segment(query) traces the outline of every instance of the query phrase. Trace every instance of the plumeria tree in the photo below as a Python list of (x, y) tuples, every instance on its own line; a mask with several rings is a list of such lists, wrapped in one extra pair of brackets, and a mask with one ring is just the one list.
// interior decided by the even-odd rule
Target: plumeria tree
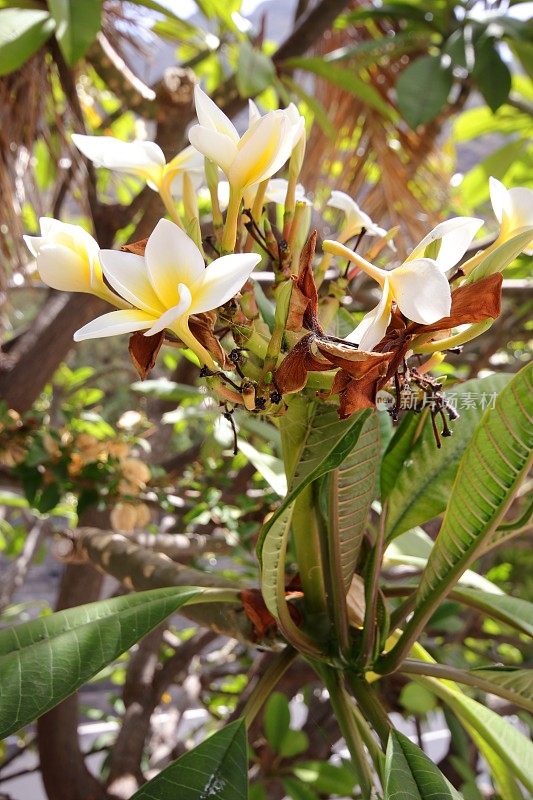
[[(177, 610), (196, 622), (269, 651), (267, 667), (256, 676), (239, 716), (139, 788), (134, 798), (246, 798), (248, 794), (247, 732), (266, 702), (265, 735), (280, 759), (298, 755), (275, 688), (293, 666), (311, 671), (327, 693), (349, 754), (350, 794), (362, 797), (457, 798), (460, 792), (417, 745), (395, 727), (388, 713), (387, 687), (400, 675), (440, 702), (464, 729), (488, 764), (500, 797), (513, 799), (533, 793), (533, 747), (525, 735), (465, 689), (495, 695), (533, 712), (532, 677), (526, 668), (497, 665), (468, 669), (432, 656), (423, 635), (427, 625), (449, 600), (479, 610), (521, 632), (531, 633), (531, 605), (508, 595), (470, 569), (480, 557), (522, 531), (530, 512), (521, 503), (515, 519), (506, 519), (532, 464), (531, 368), (447, 388), (443, 379), (443, 360), (485, 332), (501, 314), (502, 270), (533, 243), (533, 192), (491, 181), (491, 199), (500, 230), (494, 242), (483, 248), (475, 242), (484, 220), (462, 216), (439, 224), (401, 261), (395, 254), (401, 230), (380, 228), (350, 196), (334, 191), (325, 208), (311, 202), (298, 181), (305, 157), (305, 123), (295, 105), (262, 114), (252, 102), (244, 134), (198, 86), (195, 95), (198, 123), (189, 130), (190, 146), (167, 162), (156, 144), (77, 135), (73, 143), (95, 166), (140, 176), (160, 195), (170, 218), (160, 220), (148, 237), (117, 250), (103, 249), (83, 229), (46, 217), (41, 220), (41, 237), (26, 237), (42, 280), (54, 289), (93, 294), (116, 307), (78, 329), (75, 341), (129, 334), (129, 352), (142, 380), (150, 374), (162, 347), (178, 348), (197, 370), (205, 392), (232, 428), (236, 453), (246, 419), (261, 420), (279, 441), (279, 472), (264, 471), (280, 498), (274, 511), (265, 517), (256, 545), (257, 577), (218, 578), (141, 555), (127, 538), (116, 533), (112, 551), (90, 532), (71, 543), (77, 559), (91, 562), (139, 591), (46, 616), (0, 632), (0, 731), (5, 736), (51, 709)], [(373, 280), (372, 303), (360, 319), (346, 311), (345, 298), (365, 278)], [(290, 797), (317, 797), (301, 772), (280, 769), (279, 778)], [(336, 212), (337, 234), (322, 240), (319, 214)], [(419, 526), (445, 512), (434, 542)], [(474, 395), (473, 413), (458, 414), (457, 395)], [(210, 208), (209, 231), (197, 201), (203, 184)], [(149, 480), (123, 461), (119, 469), (133, 480)], [(390, 566), (415, 564), (420, 572), (390, 571)]]

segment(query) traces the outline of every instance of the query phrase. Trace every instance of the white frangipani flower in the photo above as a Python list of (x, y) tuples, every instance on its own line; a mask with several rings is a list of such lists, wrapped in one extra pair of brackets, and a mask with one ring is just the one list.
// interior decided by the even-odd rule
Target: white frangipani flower
[(447, 271), (456, 265), (465, 253), (483, 223), (482, 219), (466, 217), (456, 217), (438, 224), (431, 232), (426, 235), (414, 249), (406, 260), (410, 261), (425, 255), (426, 249), (434, 244), (436, 255), (432, 252), (431, 256), (443, 271)]
[(369, 235), (382, 237), (387, 235), (387, 231), (375, 224), (371, 219), (349, 195), (341, 191), (333, 190), (326, 206), (334, 208), (343, 212), (345, 216), (344, 226), (342, 232), (342, 237), (345, 241), (359, 234), (364, 228)]
[(42, 217), (40, 221), (41, 236), (23, 236), (24, 240), (30, 251), (35, 256), (38, 273), (43, 282), (52, 288), (63, 291), (82, 292), (93, 294), (113, 304), (123, 308), (129, 307), (129, 303), (116, 296), (104, 283), (99, 256), (99, 246), (95, 239), (86, 231), (78, 225), (68, 224), (52, 218)]
[[(287, 193), (288, 185), (288, 181), (282, 178), (274, 178), (269, 181), (265, 195), (265, 202), (272, 202), (280, 205), (284, 204)], [(295, 191), (295, 200), (298, 202), (310, 202), (306, 199), (304, 185), (297, 183)]]
[[(500, 225), (500, 232), (497, 240), (498, 244), (505, 242), (523, 229), (533, 226), (533, 190), (525, 187), (517, 187), (508, 189), (497, 179), (490, 177), (489, 182), (491, 203), (496, 217)], [(533, 238), (523, 252), (532, 254)]]
[(145, 180), (152, 189), (160, 192), (165, 190), (178, 197), (182, 195), (183, 174), (187, 172), (196, 179), (196, 182), (201, 182), (204, 164), (201, 155), (192, 147), (187, 147), (175, 156), (170, 162), (166, 163), (165, 157), (160, 147), (153, 142), (136, 140), (132, 142), (125, 142), (114, 137), (73, 134), (71, 138), (78, 149), (97, 166), (137, 176)]
[(196, 110), (199, 124), (192, 127), (188, 134), (191, 144), (201, 153), (219, 166), (227, 177), (232, 190), (240, 198), (246, 189), (269, 178), (282, 167), (291, 154), (294, 137), (292, 117), (285, 111), (279, 110), (270, 112), (253, 120), (245, 134), (241, 138), (232, 122), (197, 85), (195, 91)]
[(134, 308), (108, 313), (90, 322), (75, 333), (74, 339), (78, 341), (141, 331), (150, 336), (167, 329), (173, 332), (211, 368), (215, 367), (212, 358), (194, 337), (188, 327), (188, 316), (212, 310), (224, 304), (238, 293), (259, 261), (261, 256), (250, 253), (227, 255), (217, 259), (206, 267), (202, 255), (193, 241), (178, 226), (162, 218), (149, 237), (144, 256), (112, 250), (100, 251), (104, 274), (109, 284)]
[(408, 319), (421, 324), (431, 324), (449, 315), (451, 308), (451, 292), (449, 283), (442, 269), (435, 260), (427, 258), (418, 258), (408, 261), (389, 271), (378, 268), (340, 243), (328, 240), (323, 243), (324, 251), (350, 260), (382, 286), (383, 293), (378, 305), (364, 317), (360, 324), (346, 339), (358, 343), (362, 350), (369, 351), (383, 338), (391, 318), (392, 301), (396, 302), (400, 310)]

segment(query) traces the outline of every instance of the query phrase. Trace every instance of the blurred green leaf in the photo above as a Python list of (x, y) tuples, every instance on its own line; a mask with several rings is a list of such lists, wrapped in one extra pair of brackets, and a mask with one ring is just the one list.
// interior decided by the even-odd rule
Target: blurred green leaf
[(282, 740), (278, 752), (284, 758), (292, 758), (305, 752), (309, 746), (309, 739), (307, 735), (304, 731), (294, 730), (290, 729), (286, 734)]
[(353, 794), (356, 781), (352, 768), (346, 764), (337, 766), (324, 761), (307, 761), (298, 763), (293, 769), (294, 774), (303, 782), (307, 784), (321, 794), (332, 794), (344, 796), (350, 796)]
[(266, 704), (265, 708), (263, 725), (266, 738), (271, 748), (275, 752), (280, 752), (280, 748), (285, 736), (289, 733), (290, 727), (290, 712), (287, 697), (283, 694), (279, 692), (273, 692), (270, 696)]
[(436, 700), (434, 695), (424, 687), (420, 686), (413, 682), (409, 682), (402, 689), (400, 693), (399, 702), (409, 714), (424, 715), (436, 707)]
[(285, 61), (282, 65), (293, 69), (300, 69), (317, 75), (355, 96), (364, 103), (378, 111), (386, 118), (393, 120), (396, 116), (394, 110), (382, 97), (373, 86), (362, 79), (355, 71), (326, 62), (322, 57), (293, 57)]
[(264, 53), (254, 48), (246, 38), (240, 43), (236, 74), (235, 76), (238, 90), (240, 95), (245, 98), (255, 97), (270, 86), (275, 76), (275, 69), (272, 60)]
[(511, 88), (511, 72), (501, 57), (496, 47), (493, 39), (484, 37), (475, 43), (475, 65), (472, 75), (489, 108), (494, 112), (508, 99)]
[(48, 0), (49, 9), (56, 23), (56, 37), (64, 57), (69, 66), (74, 65), (86, 52), (96, 37), (101, 27), (101, 20), (102, 0), (63, 0)]
[(5, 75), (19, 68), (35, 53), (41, 48), (51, 35), (55, 27), (55, 22), (46, 10), (28, 8), (0, 8), (0, 75)]
[(453, 76), (451, 71), (442, 67), (440, 57), (427, 55), (419, 58), (412, 62), (401, 72), (396, 84), (396, 90), (398, 106), (403, 117), (413, 129), (434, 119), (446, 104), (453, 82)]

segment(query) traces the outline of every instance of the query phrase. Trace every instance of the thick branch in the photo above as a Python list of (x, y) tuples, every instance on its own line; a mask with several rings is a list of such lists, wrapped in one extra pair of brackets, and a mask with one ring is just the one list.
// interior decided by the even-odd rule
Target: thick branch
[[(205, 573), (174, 562), (166, 556), (152, 551), (136, 544), (121, 534), (105, 532), (94, 528), (82, 528), (69, 535), (72, 542), (72, 552), (66, 559), (81, 563), (90, 561), (98, 568), (122, 582), (126, 587), (139, 591), (173, 586), (232, 587), (231, 583), (217, 575)], [(271, 637), (258, 641), (250, 621), (242, 609), (228, 604), (199, 604), (182, 607), (179, 613), (198, 624), (209, 628), (220, 634), (252, 644), (260, 644), (265, 647), (272, 647), (277, 642)]]

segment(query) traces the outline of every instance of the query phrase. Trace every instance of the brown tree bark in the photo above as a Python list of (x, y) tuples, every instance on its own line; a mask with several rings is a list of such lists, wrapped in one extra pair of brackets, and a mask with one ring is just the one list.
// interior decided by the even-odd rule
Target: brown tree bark
[[(109, 800), (109, 796), (102, 785), (87, 769), (80, 747), (78, 735), (79, 714), (77, 694), (74, 694), (41, 717), (37, 722), (37, 736), (42, 778), (49, 800)], [(100, 594), (102, 576), (92, 566), (68, 564), (63, 575), (56, 610), (74, 607), (86, 602), (96, 601)]]

